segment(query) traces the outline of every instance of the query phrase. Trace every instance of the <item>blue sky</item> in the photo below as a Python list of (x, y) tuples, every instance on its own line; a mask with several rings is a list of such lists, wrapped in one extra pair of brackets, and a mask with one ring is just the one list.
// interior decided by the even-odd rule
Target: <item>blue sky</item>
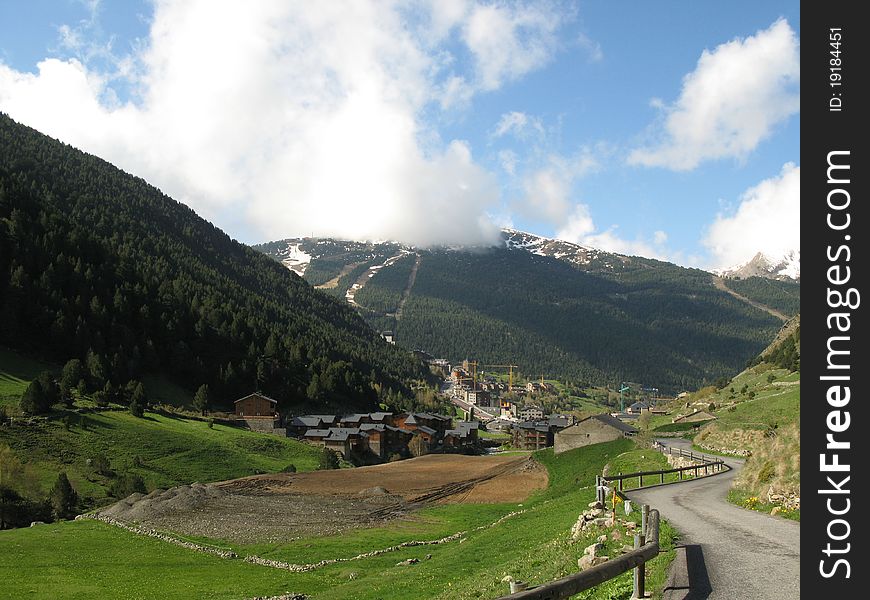
[(799, 2), (560, 2), (500, 3), (459, 0), (423, 2), (225, 2), (216, 0), (104, 1), (96, 0), (12, 0), (0, 3), (0, 109), (17, 120), (106, 159), (156, 185), (242, 241), (250, 243), (309, 234), (430, 244), (487, 243), (502, 225), (624, 253), (651, 256), (703, 268), (722, 268), (746, 261), (760, 250), (774, 257), (799, 249)]

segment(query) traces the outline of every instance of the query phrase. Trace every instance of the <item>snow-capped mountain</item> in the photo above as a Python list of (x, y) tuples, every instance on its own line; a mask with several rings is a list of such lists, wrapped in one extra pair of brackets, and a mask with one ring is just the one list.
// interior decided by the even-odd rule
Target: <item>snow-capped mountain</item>
[(800, 250), (793, 250), (778, 258), (771, 257), (759, 252), (748, 262), (716, 273), (724, 277), (742, 279), (755, 276), (779, 280), (791, 280), (800, 281)]

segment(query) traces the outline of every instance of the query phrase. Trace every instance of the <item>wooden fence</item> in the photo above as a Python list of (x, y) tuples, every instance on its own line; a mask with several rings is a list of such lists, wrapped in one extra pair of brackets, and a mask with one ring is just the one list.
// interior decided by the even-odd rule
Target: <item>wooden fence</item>
[(659, 514), (657, 510), (650, 510), (644, 505), (641, 533), (635, 535), (634, 544), (635, 549), (619, 557), (560, 579), (529, 589), (503, 596), (498, 600), (553, 600), (564, 599), (595, 586), (635, 568), (634, 591), (633, 597), (642, 599), (644, 587), (644, 564), (659, 554)]
[[(641, 508), (642, 521), (640, 533), (635, 535), (634, 550), (614, 559), (554, 581), (527, 589), (517, 591), (496, 600), (559, 600), (567, 598), (614, 578), (634, 568), (634, 577), (632, 598), (645, 598), (645, 563), (659, 555), (659, 512), (645, 504)], [(658, 445), (657, 449), (667, 454), (682, 456), (701, 463), (685, 467), (612, 476), (598, 476), (596, 482), (597, 498), (603, 503), (607, 482), (617, 482), (618, 490), (623, 490), (623, 481), (638, 478), (639, 487), (643, 487), (643, 478), (659, 476), (659, 484), (664, 482), (665, 473), (679, 473), (682, 481), (684, 472), (694, 470), (696, 478), (702, 469), (705, 476), (730, 469), (723, 460), (668, 446)]]

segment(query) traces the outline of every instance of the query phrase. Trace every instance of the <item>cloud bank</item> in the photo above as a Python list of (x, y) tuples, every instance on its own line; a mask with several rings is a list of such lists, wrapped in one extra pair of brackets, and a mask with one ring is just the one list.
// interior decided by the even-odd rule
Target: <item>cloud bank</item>
[(685, 76), (680, 97), (670, 106), (666, 106), (659, 100), (654, 100), (653, 105), (663, 110), (663, 123), (654, 133), (659, 140), (648, 147), (635, 149), (628, 157), (629, 163), (652, 167), (662, 167), (679, 171), (692, 170), (704, 161), (727, 158), (743, 159), (773, 132), (774, 127), (799, 111), (799, 86), (800, 74), (799, 43), (795, 33), (783, 18), (766, 29), (744, 39), (739, 38), (702, 53), (695, 70)]
[[(131, 55), (115, 58), (111, 68), (91, 64), (86, 57), (42, 60), (35, 73), (19, 72), (0, 62), (0, 109), (15, 119), (106, 159), (149, 181), (227, 229), (229, 215), (244, 215), (232, 229), (248, 231), (253, 239), (315, 234), (354, 238), (387, 238), (421, 245), (481, 243), (495, 239), (496, 229), (486, 214), (500, 202), (496, 178), (476, 163), (467, 141), (440, 139), (421, 116), (427, 111), (460, 105), (546, 64), (558, 47), (558, 33), (565, 17), (549, 4), (486, 4), (464, 0), (424, 3), (410, 10), (406, 3), (365, 1), (300, 3), (279, 0), (248, 3), (208, 0), (157, 0), (148, 39)], [(68, 28), (59, 32), (66, 45), (83, 46), (77, 31)], [(114, 92), (119, 85), (135, 91), (130, 100), (120, 102)]]
[(789, 252), (800, 250), (800, 167), (788, 162), (777, 176), (767, 179), (746, 191), (741, 197), (739, 207), (731, 215), (719, 214), (702, 241), (713, 258), (711, 269), (726, 269), (748, 262), (756, 253), (761, 252), (773, 259), (781, 258)]

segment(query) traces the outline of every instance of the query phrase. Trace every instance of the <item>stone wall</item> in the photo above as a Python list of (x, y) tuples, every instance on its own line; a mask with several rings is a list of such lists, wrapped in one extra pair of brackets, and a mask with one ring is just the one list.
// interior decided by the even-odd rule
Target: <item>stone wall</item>
[(557, 432), (555, 436), (554, 450), (556, 454), (580, 447), (614, 440), (624, 436), (622, 432), (594, 418), (589, 418), (575, 425)]

